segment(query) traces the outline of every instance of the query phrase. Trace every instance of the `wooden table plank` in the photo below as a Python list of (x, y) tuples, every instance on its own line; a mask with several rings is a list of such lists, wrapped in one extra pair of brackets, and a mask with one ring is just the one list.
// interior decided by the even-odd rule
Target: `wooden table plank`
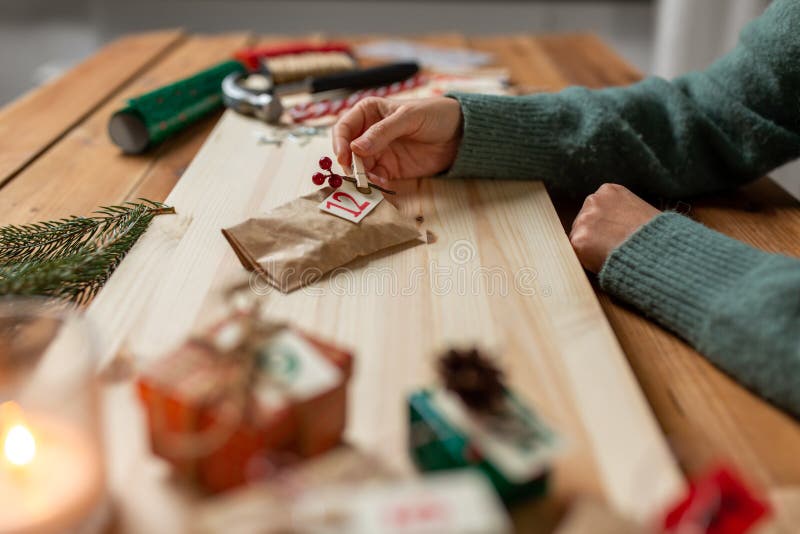
[[(3, 189), (0, 195), (0, 224), (17, 223), (88, 213), (98, 205), (119, 203), (138, 187), (154, 160), (169, 152), (171, 140), (142, 156), (125, 156), (110, 140), (107, 134), (107, 124), (110, 117), (129, 98), (187, 76), (230, 57), (234, 51), (248, 42), (248, 34), (239, 33), (215, 36), (197, 36), (186, 39), (163, 56), (159, 62), (149, 68), (106, 102), (103, 106), (72, 130), (57, 144), (32, 163)], [(194, 126), (196, 131), (203, 126)]]
[(632, 84), (641, 79), (641, 74), (631, 66), (594, 34), (573, 34), (565, 35), (561, 34), (536, 36), (535, 40), (555, 67), (569, 84), (580, 85), (592, 88), (598, 88)]
[[(644, 399), (570, 246), (542, 184), (535, 182), (492, 182), (427, 180), (407, 182), (395, 201), (409, 218), (422, 216), (435, 241), (348, 266), (356, 283), (353, 294), (340, 295), (324, 279), (311, 289), (284, 295), (272, 290), (261, 298), (269, 314), (355, 349), (358, 361), (350, 391), (348, 436), (352, 442), (397, 468), (408, 470), (404, 400), (409, 391), (432, 382), (432, 357), (451, 343), (495, 347), (520, 394), (531, 401), (569, 439), (569, 447), (555, 470), (555, 495), (565, 501), (585, 492), (608, 500), (625, 512), (644, 519), (663, 507), (681, 488), (678, 474)], [(89, 318), (98, 319), (101, 357), (110, 358), (124, 341), (141, 364), (159, 357), (199, 325), (206, 324), (226, 309), (219, 300), (224, 290), (249, 278), (218, 230), (314, 189), (306, 177), (316, 167), (316, 154), (330, 150), (329, 136), (316, 137), (305, 147), (286, 142), (281, 148), (256, 144), (253, 133), (268, 127), (228, 111), (167, 200), (179, 215), (157, 219), (89, 308)], [(429, 265), (463, 272), (467, 282), (483, 269), (500, 269), (507, 279), (505, 289), (471, 285), (435, 292)], [(117, 469), (143, 431), (129, 426), (123, 447), (111, 447), (119, 459), (111, 464)], [(515, 277), (523, 268), (536, 272), (536, 295), (518, 289)], [(117, 482), (127, 488), (128, 499), (158, 486), (145, 480), (135, 492), (126, 479)], [(388, 273), (398, 285), (363, 287), (364, 282), (378, 283)], [(466, 257), (453, 252), (453, 246), (463, 246)], [(419, 279), (408, 274), (421, 267), (424, 271)]]
[[(741, 387), (680, 340), (598, 290), (601, 303), (683, 467), (690, 473), (701, 471), (714, 461), (726, 458), (734, 463), (755, 482), (769, 488), (800, 484), (800, 465), (796, 454), (800, 447), (800, 426), (798, 422)], [(800, 256), (800, 204), (768, 178), (731, 193), (686, 201), (691, 204), (693, 218), (715, 229), (767, 251)], [(642, 77), (598, 39), (588, 35), (576, 40), (555, 36), (537, 39), (569, 83), (598, 87), (629, 84)], [(568, 229), (579, 206), (574, 203), (558, 202), (562, 219)]]
[(0, 186), (9, 180), (30, 162), (54, 143), (70, 129), (94, 111), (121, 87), (130, 81), (184, 38), (183, 33), (177, 29), (157, 32), (138, 34), (116, 40), (59, 78), (28, 93), (0, 110)]
[(471, 48), (493, 54), (496, 64), (509, 69), (512, 83), (522, 87), (527, 91), (554, 91), (564, 88), (568, 83), (553, 61), (544, 51), (537, 38), (526, 35), (474, 37), (468, 39)]
[[(618, 350), (593, 298), (586, 299), (586, 280), (560, 226), (502, 225), (508, 214), (497, 207), (528, 199), (527, 207), (550, 221), (556, 217), (540, 184), (460, 184), (436, 181), (412, 184), (416, 188), (403, 196), (402, 208), (410, 215), (423, 215), (442, 237), (461, 232), (480, 244), (481, 265), (513, 261), (515, 266), (535, 264), (543, 280), (550, 280), (553, 298), (541, 302), (551, 313), (529, 313), (535, 300), (520, 295), (476, 301), (456, 294), (437, 300), (428, 322), (421, 316), (411, 321), (402, 314), (392, 314), (379, 295), (357, 295), (365, 308), (382, 307), (383, 318), (368, 328), (368, 346), (358, 347), (361, 358), (352, 397), (371, 401), (351, 403), (349, 436), (362, 445), (382, 451), (386, 461), (405, 464), (402, 398), (410, 388), (430, 382), (429, 349), (403, 352), (417, 357), (390, 357), (387, 352), (412, 339), (427, 346), (468, 339), (502, 348), (510, 373), (522, 394), (551, 416), (571, 439), (570, 449), (558, 465), (555, 493), (563, 501), (581, 492), (604, 497), (633, 513), (654, 509), (635, 473), (631, 476), (629, 457), (652, 461), (661, 489), (648, 482), (651, 498), (658, 500), (676, 479), (660, 446), (648, 410), (622, 357), (591, 373), (591, 378), (618, 381), (617, 397), (585, 385), (590, 367), (578, 357), (601, 347)], [(314, 165), (317, 153), (330, 151), (328, 139), (317, 139), (302, 149), (289, 143), (281, 149), (252, 145), (259, 124), (229, 114), (207, 143), (225, 150), (213, 157), (203, 151), (167, 200), (175, 204), (180, 216), (156, 220), (151, 236), (143, 239), (90, 309), (90, 315), (103, 318), (102, 354), (111, 356), (130, 331), (137, 334), (131, 342), (136, 353), (153, 356), (174, 343), (198, 322), (208, 322), (220, 290), (247, 277), (224, 242), (213, 230), (293, 197), (310, 184), (287, 180), (286, 176), (302, 175), (297, 158), (304, 157), (303, 166)], [(355, 321), (345, 319), (358, 314), (346, 306), (356, 299), (304, 299), (302, 291), (289, 296), (269, 295), (270, 310), (278, 317), (290, 316), (296, 322), (347, 344), (359, 339)], [(399, 273), (403, 266), (449, 261), (448, 238), (435, 247), (418, 247), (378, 261), (378, 267), (389, 261)], [(491, 245), (496, 233), (523, 232), (527, 238), (546, 234), (555, 239), (546, 253), (532, 254), (536, 246), (502, 250)], [(638, 436), (629, 442), (641, 444), (640, 437), (655, 436), (631, 454), (614, 437), (622, 434)], [(630, 414), (613, 422), (596, 411), (618, 400), (617, 409)], [(426, 42), (438, 44), (464, 44), (462, 36), (429, 37)], [(568, 268), (549, 264), (547, 258), (573, 258)], [(416, 293), (405, 308), (428, 309), (434, 302), (415, 302)], [(200, 242), (204, 251), (202, 264), (192, 261)], [(125, 439), (125, 454), (130, 455), (130, 443), (143, 441), (131, 435)], [(521, 36), (516, 44), (528, 53), (532, 43)], [(633, 425), (635, 431), (611, 430), (614, 425)], [(216, 181), (221, 176), (236, 176), (236, 184)], [(462, 316), (467, 323), (444, 321), (442, 317)], [(521, 187), (527, 190), (504, 195), (503, 188)], [(540, 71), (532, 78), (542, 83), (557, 82), (547, 80)], [(585, 313), (570, 315), (569, 308), (579, 306)], [(227, 156), (235, 145), (238, 163)], [(497, 326), (523, 322), (513, 330)], [(125, 314), (117, 313), (123, 300)], [(592, 396), (602, 394), (605, 404)], [(405, 328), (386, 328), (401, 323)]]

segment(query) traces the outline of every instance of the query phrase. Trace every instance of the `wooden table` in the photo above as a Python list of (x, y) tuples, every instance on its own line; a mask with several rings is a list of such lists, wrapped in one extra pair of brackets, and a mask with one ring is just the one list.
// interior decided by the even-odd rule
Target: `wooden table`
[[(193, 36), (175, 30), (126, 37), (109, 45), (59, 79), (32, 92), (0, 111), (0, 224), (19, 223), (87, 213), (100, 204), (111, 204), (142, 197), (158, 200), (166, 197), (213, 127), (215, 118), (205, 120), (144, 156), (122, 157), (106, 136), (108, 116), (127, 98), (187, 75), (230, 56), (232, 51), (248, 43), (278, 40), (277, 36), (261, 40), (246, 34)], [(800, 490), (800, 424), (738, 386), (680, 340), (601, 294), (601, 304), (682, 467), (690, 475), (723, 458), (732, 462), (754, 483), (770, 491), (786, 514), (797, 508)], [(592, 35), (575, 35), (532, 37), (526, 35), (472, 38), (451, 34), (419, 38), (423, 42), (469, 47), (494, 53), (500, 65), (509, 68), (515, 82), (531, 90), (555, 90), (574, 84), (598, 87), (634, 83), (641, 76)], [(770, 251), (800, 256), (800, 205), (771, 181), (766, 179), (729, 195), (691, 201), (693, 217), (725, 233)], [(562, 221), (568, 228), (575, 206), (558, 201)]]

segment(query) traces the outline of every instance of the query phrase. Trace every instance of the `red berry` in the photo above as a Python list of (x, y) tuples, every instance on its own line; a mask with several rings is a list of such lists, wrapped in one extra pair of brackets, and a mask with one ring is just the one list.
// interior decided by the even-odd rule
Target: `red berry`
[(342, 186), (343, 181), (342, 177), (336, 174), (333, 174), (329, 177), (328, 182), (329, 184), (332, 188), (337, 189)]
[(319, 165), (321, 169), (326, 170), (330, 170), (332, 167), (332, 160), (328, 157), (321, 157), (319, 161)]
[(315, 185), (320, 186), (324, 184), (326, 178), (324, 174), (320, 172), (315, 172), (312, 177), (312, 180)]

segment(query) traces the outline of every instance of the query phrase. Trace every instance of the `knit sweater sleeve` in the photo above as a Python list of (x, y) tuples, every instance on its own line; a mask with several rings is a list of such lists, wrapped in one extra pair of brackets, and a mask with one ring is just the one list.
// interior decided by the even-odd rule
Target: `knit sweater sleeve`
[(589, 194), (605, 181), (619, 183), (642, 194), (675, 197), (725, 190), (758, 177), (800, 155), (800, 3), (796, 0), (775, 0), (763, 15), (744, 30), (736, 48), (705, 71), (688, 74), (671, 82), (653, 77), (628, 87), (594, 90), (575, 87), (553, 94), (541, 94), (519, 97), (452, 94), (461, 104), (464, 120), (464, 134), (450, 176), (508, 179), (537, 179), (575, 194)]
[(658, 216), (636, 232), (610, 255), (598, 277), (604, 290), (634, 306), (686, 340), (719, 367), (760, 395), (800, 418), (800, 260), (763, 252), (714, 231), (678, 214), (669, 212)]

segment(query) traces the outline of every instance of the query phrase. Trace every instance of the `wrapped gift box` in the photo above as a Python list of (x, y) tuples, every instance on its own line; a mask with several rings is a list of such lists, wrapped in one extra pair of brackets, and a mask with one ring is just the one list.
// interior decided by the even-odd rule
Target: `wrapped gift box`
[(505, 390), (505, 405), (501, 411), (491, 415), (481, 414), (469, 409), (455, 393), (442, 388), (415, 392), (408, 399), (410, 423), (409, 442), (411, 456), (421, 471), (433, 471), (472, 467), (482, 471), (489, 479), (503, 500), (508, 503), (546, 493), (551, 459), (561, 447), (559, 437), (544, 424), (509, 391)]
[(146, 408), (152, 451), (173, 465), (178, 474), (211, 492), (220, 492), (253, 480), (266, 478), (282, 466), (326, 451), (339, 444), (345, 425), (348, 381), (352, 371), (352, 358), (349, 353), (301, 332), (284, 326), (259, 323), (246, 316), (235, 316), (217, 325), (205, 337), (192, 339), (147, 369), (138, 381), (139, 395)]

